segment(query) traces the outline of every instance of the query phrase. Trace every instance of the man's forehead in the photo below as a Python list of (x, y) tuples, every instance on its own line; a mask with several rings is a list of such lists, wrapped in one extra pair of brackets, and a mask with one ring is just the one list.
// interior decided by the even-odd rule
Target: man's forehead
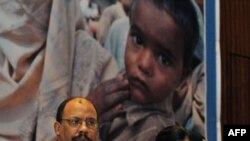
[[(78, 98), (74, 99), (73, 101), (80, 103), (84, 103), (84, 99)], [(86, 101), (85, 100), (85, 102), (86, 102)]]
[(76, 98), (71, 101), (73, 103), (84, 105), (91, 105), (93, 104), (89, 101), (83, 98)]
[(82, 110), (86, 112), (91, 112), (96, 113), (95, 107), (93, 105), (89, 100), (82, 98), (75, 98), (68, 102), (64, 110), (64, 112), (68, 114), (72, 113), (76, 113), (82, 111)]

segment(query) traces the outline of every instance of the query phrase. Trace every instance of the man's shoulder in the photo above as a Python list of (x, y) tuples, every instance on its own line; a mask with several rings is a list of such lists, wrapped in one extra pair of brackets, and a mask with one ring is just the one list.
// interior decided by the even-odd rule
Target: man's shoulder
[[(125, 18), (122, 18), (115, 20), (111, 26), (111, 28), (117, 28), (124, 29), (124, 28), (127, 29), (129, 28), (129, 18), (127, 17), (123, 17)], [(123, 28), (121, 28), (122, 26)]]
[(102, 15), (113, 14), (114, 14), (117, 6), (114, 4), (112, 5), (111, 5), (105, 8), (102, 13), (104, 14)]

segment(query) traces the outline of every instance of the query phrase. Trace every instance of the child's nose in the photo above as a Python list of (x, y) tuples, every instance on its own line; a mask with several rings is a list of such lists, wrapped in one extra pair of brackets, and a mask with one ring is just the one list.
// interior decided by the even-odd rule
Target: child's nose
[(148, 49), (143, 49), (145, 50), (141, 52), (139, 57), (138, 60), (138, 66), (140, 71), (144, 74), (150, 77), (151, 76), (153, 75), (153, 59), (154, 59), (152, 55), (150, 50)]

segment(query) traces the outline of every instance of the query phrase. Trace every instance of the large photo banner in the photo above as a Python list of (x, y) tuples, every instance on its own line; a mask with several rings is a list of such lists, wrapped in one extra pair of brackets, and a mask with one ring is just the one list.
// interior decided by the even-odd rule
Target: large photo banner
[(217, 85), (219, 80), (216, 79), (217, 68), (216, 64), (215, 33), (215, 1), (195, 0), (49, 0), (34, 0), (29, 2), (16, 0), (2, 0), (0, 4), (0, 19), (6, 19), (0, 21), (0, 141), (77, 141), (81, 140), (94, 141), (164, 141), (172, 139), (179, 140), (204, 140), (215, 141), (219, 138), (217, 130), (218, 120)]

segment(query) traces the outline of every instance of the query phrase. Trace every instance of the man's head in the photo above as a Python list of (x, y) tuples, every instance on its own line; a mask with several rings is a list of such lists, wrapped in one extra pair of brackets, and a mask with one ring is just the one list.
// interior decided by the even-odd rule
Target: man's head
[(169, 94), (173, 93), (175, 89), (179, 86), (184, 79), (188, 71), (190, 62), (193, 56), (193, 52), (198, 40), (199, 34), (197, 16), (191, 0), (134, 0), (132, 4), (130, 18), (130, 27), (125, 54), (125, 64), (127, 75), (130, 83), (131, 99), (137, 102), (145, 104), (158, 102), (164, 99)]
[(97, 113), (95, 108), (93, 104), (88, 100), (84, 98), (80, 97), (73, 97), (62, 102), (58, 108), (56, 117), (56, 121), (54, 125), (55, 132), (59, 141), (96, 141), (97, 137), (98, 128), (97, 125)]
[(131, 4), (133, 0), (119, 0), (119, 1), (122, 5), (126, 14), (128, 14), (130, 11)]

